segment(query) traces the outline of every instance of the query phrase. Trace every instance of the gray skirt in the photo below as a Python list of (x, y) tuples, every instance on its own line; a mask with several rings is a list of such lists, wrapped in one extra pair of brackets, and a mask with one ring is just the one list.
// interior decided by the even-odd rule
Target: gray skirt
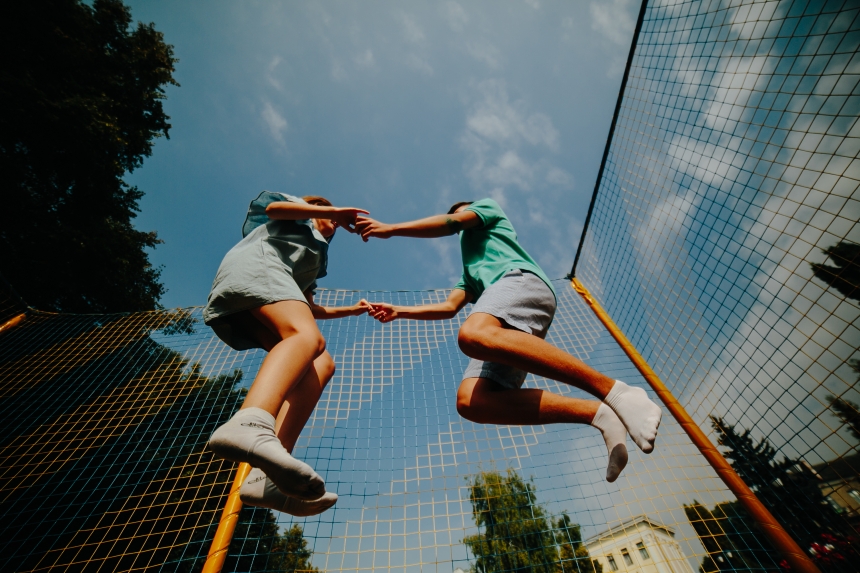
[[(486, 313), (498, 318), (513, 328), (541, 338), (545, 338), (554, 316), (556, 309), (555, 295), (546, 283), (535, 274), (518, 270), (509, 272), (485, 290), (473, 308), (472, 313)], [(507, 388), (518, 389), (523, 385), (527, 372), (502, 363), (488, 362), (472, 359), (463, 375), (463, 379), (472, 378), (487, 378)]]

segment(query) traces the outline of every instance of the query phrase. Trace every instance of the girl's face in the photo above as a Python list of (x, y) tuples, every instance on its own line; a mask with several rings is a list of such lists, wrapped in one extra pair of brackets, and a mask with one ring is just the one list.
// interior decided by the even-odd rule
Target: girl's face
[(328, 219), (324, 219), (314, 218), (313, 221), (316, 228), (324, 238), (329, 238), (334, 235), (337, 228), (337, 224), (332, 221)]

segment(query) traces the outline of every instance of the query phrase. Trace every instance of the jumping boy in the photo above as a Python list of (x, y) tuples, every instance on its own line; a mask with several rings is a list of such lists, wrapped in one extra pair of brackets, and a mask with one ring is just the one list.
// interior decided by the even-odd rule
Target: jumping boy
[[(649, 453), (653, 450), (662, 411), (642, 390), (605, 376), (574, 357), (544, 340), (556, 309), (555, 293), (549, 280), (537, 264), (519, 244), (513, 227), (498, 204), (492, 198), (478, 201), (457, 203), (445, 214), (397, 224), (386, 224), (360, 215), (355, 227), (365, 241), (372, 237), (386, 239), (394, 236), (433, 238), (459, 233), (463, 263), (463, 276), (444, 303), (416, 306), (398, 306), (374, 302), (369, 314), (381, 322), (389, 322), (397, 319), (436, 320), (450, 319), (469, 302), (475, 302), (473, 310), (460, 329), (458, 339), (459, 348), (471, 359), (457, 393), (457, 410), (461, 416), (476, 423), (514, 425), (533, 425), (557, 423), (590, 424), (601, 431), (609, 454), (606, 479), (614, 482), (627, 463), (626, 436), (628, 432), (642, 452)], [(521, 388), (528, 372), (575, 386), (597, 397), (602, 401), (570, 398), (542, 390)]]

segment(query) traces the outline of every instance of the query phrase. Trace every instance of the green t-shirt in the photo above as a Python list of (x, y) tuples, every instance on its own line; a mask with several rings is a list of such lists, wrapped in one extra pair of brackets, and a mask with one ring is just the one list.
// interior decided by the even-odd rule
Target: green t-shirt
[(554, 290), (549, 280), (537, 264), (518, 243), (515, 230), (498, 203), (491, 199), (484, 199), (473, 203), (465, 209), (477, 214), (483, 225), (460, 231), (460, 240), (464, 271), (461, 279), (454, 288), (468, 292), (477, 300), (486, 289), (510, 271), (517, 269), (530, 272), (541, 278), (555, 294)]

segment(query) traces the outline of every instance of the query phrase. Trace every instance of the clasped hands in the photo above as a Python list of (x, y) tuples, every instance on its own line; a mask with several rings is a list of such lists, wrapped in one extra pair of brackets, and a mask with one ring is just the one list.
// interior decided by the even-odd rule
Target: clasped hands
[[(360, 234), (363, 240), (367, 242), (369, 238), (374, 237), (386, 239), (390, 237), (390, 226), (365, 216), (368, 212), (362, 209), (352, 208), (338, 208), (336, 217), (331, 217), (337, 226), (344, 229), (348, 232)], [(386, 303), (371, 303), (363, 298), (358, 304), (358, 309), (382, 323), (390, 322), (398, 318), (398, 314), (393, 305)]]

